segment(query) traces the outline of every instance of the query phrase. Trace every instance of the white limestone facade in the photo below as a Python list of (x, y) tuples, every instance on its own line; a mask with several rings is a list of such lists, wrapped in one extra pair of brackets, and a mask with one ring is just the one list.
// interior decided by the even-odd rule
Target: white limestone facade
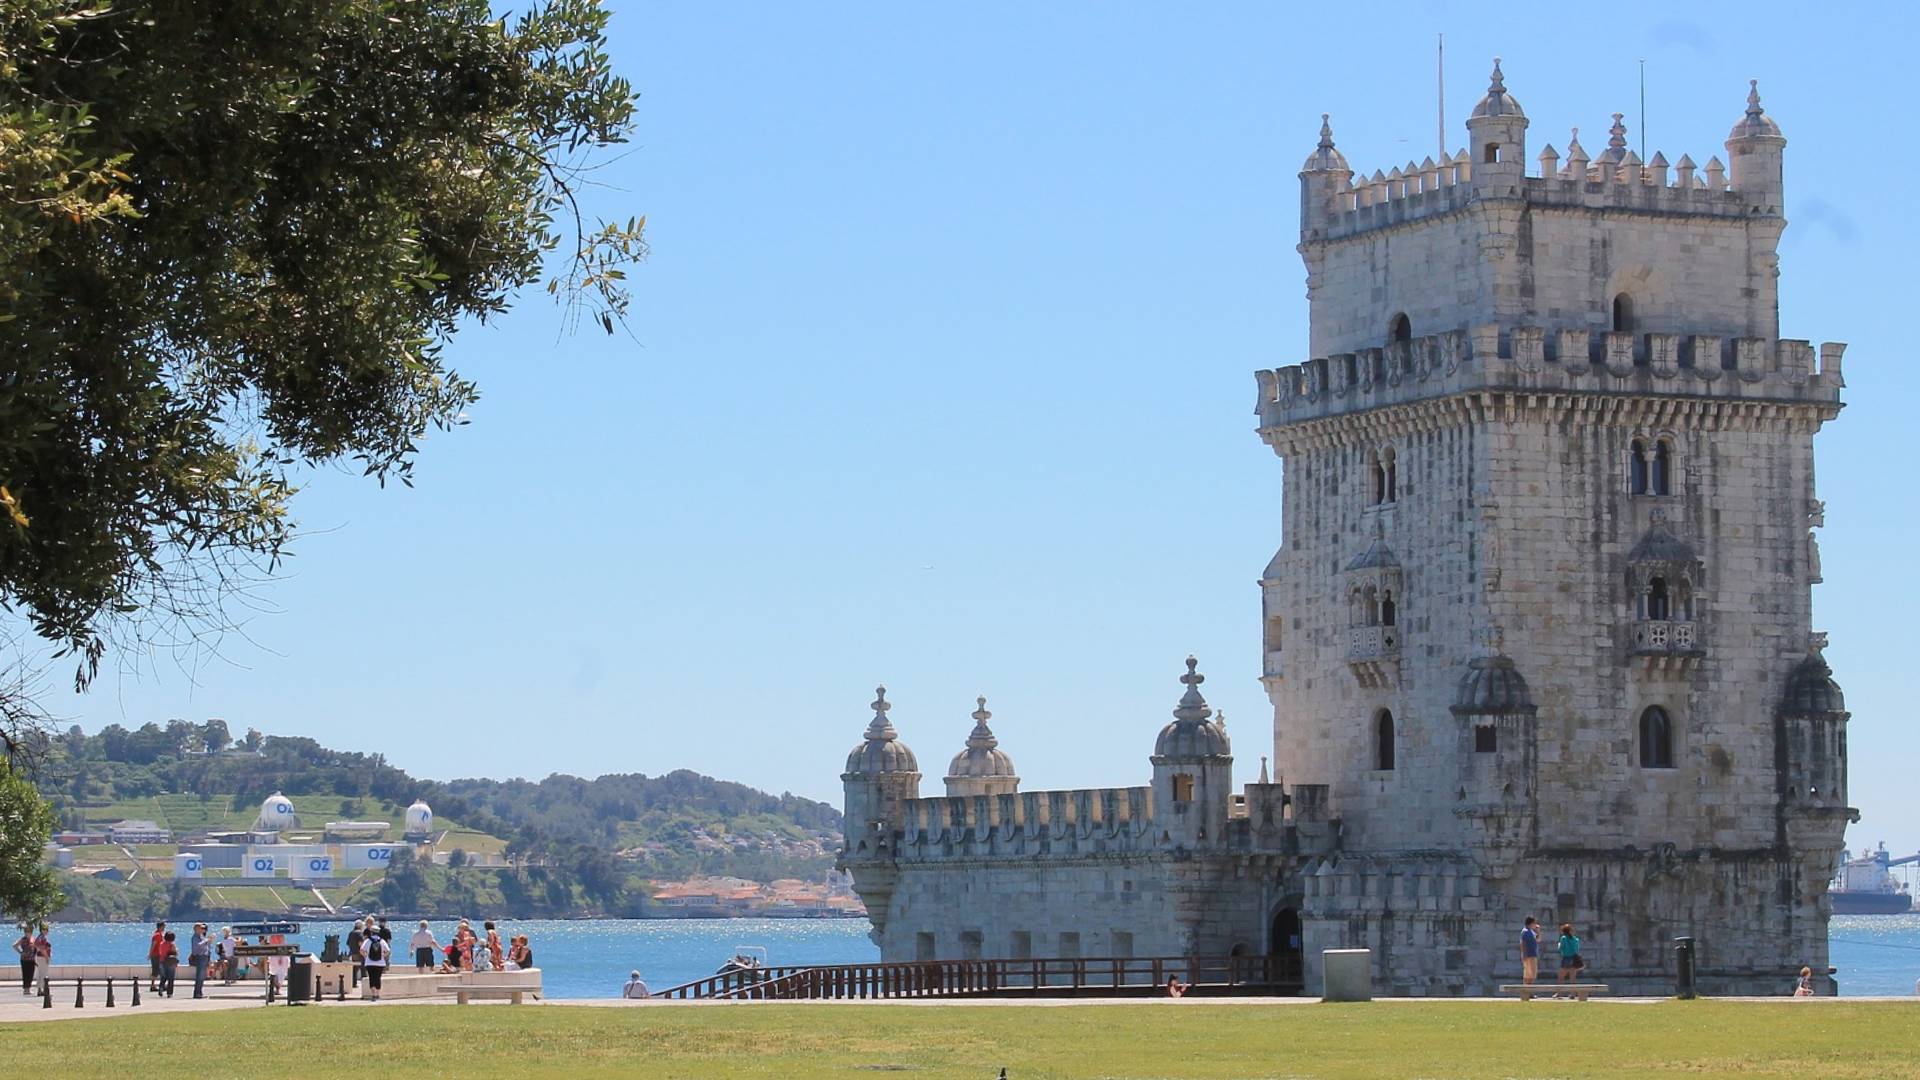
[(1592, 159), (1576, 139), (1527, 163), (1527, 120), (1497, 67), (1459, 154), (1364, 177), (1351, 171), (1326, 125), (1300, 176), (1312, 359), (1257, 375), (1259, 435), (1285, 463), (1279, 549), (1260, 578), (1263, 681), (1273, 705), (1274, 780), (1232, 791), (1231, 748), (1189, 665), (1186, 694), (1156, 745), (1149, 787), (1025, 793), (982, 716), (947, 779), (949, 798), (919, 799), (918, 774), (867, 768), (903, 756), (873, 728), (848, 763), (847, 861), (886, 958), (1257, 954), (1304, 962), (1304, 988), (1316, 989), (1321, 948), (1372, 947), (1384, 994), (1479, 994), (1515, 977), (1521, 918), (1576, 924), (1592, 974), (1623, 992), (1670, 989), (1675, 936), (1695, 937), (1707, 992), (1787, 993), (1800, 966), (1826, 971), (1826, 894), (1847, 824), (1844, 703), (1810, 622), (1819, 570), (1812, 436), (1839, 413), (1844, 345), (1779, 338), (1777, 289), (1785, 140), (1753, 91), (1719, 158), (1639, 161), (1616, 114), (1608, 148)]

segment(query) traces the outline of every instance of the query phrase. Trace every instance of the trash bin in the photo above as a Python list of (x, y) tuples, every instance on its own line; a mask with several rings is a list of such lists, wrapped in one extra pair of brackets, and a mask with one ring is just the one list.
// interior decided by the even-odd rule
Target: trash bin
[(313, 1001), (314, 989), (313, 983), (316, 960), (311, 954), (290, 957), (285, 991), (287, 1004), (291, 1005), (307, 1003)]

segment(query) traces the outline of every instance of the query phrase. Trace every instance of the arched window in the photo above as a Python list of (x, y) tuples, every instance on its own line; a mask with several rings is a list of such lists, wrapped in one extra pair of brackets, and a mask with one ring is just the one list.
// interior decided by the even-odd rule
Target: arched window
[(1670, 442), (1664, 439), (1655, 441), (1652, 463), (1651, 488), (1654, 495), (1665, 496), (1671, 494), (1672, 451)]
[(1189, 802), (1193, 801), (1194, 785), (1194, 777), (1187, 774), (1178, 774), (1173, 777), (1173, 797), (1176, 802)]
[(1671, 722), (1667, 711), (1658, 706), (1650, 706), (1642, 713), (1640, 719), (1640, 765), (1645, 768), (1673, 768), (1673, 742)]
[(1392, 771), (1395, 766), (1395, 737), (1393, 717), (1390, 711), (1382, 709), (1377, 717), (1375, 724), (1375, 770)]
[(1646, 618), (1655, 621), (1665, 621), (1671, 619), (1671, 602), (1667, 583), (1664, 577), (1657, 576), (1651, 579), (1646, 596)]
[(1397, 497), (1397, 465), (1395, 452), (1391, 447), (1384, 451), (1382, 458), (1384, 469), (1384, 502), (1394, 502)]
[(1647, 493), (1648, 485), (1648, 463), (1645, 442), (1635, 438), (1630, 445), (1629, 476), (1629, 490), (1631, 495), (1643, 495)]
[(1395, 602), (1390, 591), (1383, 593), (1381, 605), (1381, 626), (1394, 626), (1396, 614)]
[(1474, 749), (1476, 753), (1497, 753), (1498, 746), (1497, 728), (1490, 724), (1485, 725), (1476, 725), (1474, 729)]
[(1673, 605), (1674, 618), (1680, 621), (1692, 622), (1694, 615), (1694, 605), (1690, 582), (1684, 577), (1678, 581), (1674, 591), (1674, 601)]
[(1499, 155), (1499, 144), (1495, 143), (1489, 143), (1484, 145), (1483, 154), (1483, 163), (1496, 163), (1500, 160)]
[(1611, 327), (1614, 332), (1631, 332), (1634, 328), (1633, 303), (1630, 296), (1623, 292), (1615, 296), (1612, 302)]
[(1390, 321), (1388, 338), (1389, 342), (1407, 342), (1412, 340), (1411, 324), (1408, 316), (1403, 313), (1398, 313)]
[(1385, 467), (1376, 451), (1369, 451), (1369, 459), (1373, 483), (1373, 505), (1379, 505), (1388, 499), (1387, 472)]

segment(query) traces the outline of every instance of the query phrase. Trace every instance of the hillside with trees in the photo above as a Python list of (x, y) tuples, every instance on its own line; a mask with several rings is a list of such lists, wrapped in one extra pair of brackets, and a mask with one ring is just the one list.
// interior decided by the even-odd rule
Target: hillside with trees
[[(176, 720), (129, 729), (114, 724), (91, 736), (76, 727), (39, 744), (33, 782), (66, 829), (96, 828), (124, 819), (149, 819), (181, 836), (249, 827), (263, 798), (277, 791), (291, 798), (307, 829), (338, 819), (400, 821), (403, 807), (419, 797), (434, 807), (438, 847), (448, 853), (445, 865), (432, 865), (407, 853), (385, 875), (346, 897), (360, 906), (429, 914), (492, 910), (518, 916), (643, 915), (650, 882), (704, 875), (769, 881), (781, 878), (822, 879), (832, 866), (841, 814), (827, 804), (787, 794), (776, 795), (683, 770), (659, 776), (620, 774), (588, 779), (558, 774), (538, 781), (470, 778), (447, 781), (419, 780), (376, 755), (330, 749), (309, 738), (272, 736), (250, 729), (236, 737), (220, 719), (197, 723)], [(70, 891), (68, 917), (145, 917), (163, 910), (219, 908), (218, 883), (210, 878), (205, 889), (167, 887), (150, 872), (139, 887), (110, 890), (96, 881)], [(505, 868), (469, 865), (479, 856), (504, 856)]]

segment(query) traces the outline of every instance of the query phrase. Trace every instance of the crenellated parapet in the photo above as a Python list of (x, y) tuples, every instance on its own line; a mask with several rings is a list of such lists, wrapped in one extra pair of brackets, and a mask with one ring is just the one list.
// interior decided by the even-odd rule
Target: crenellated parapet
[(1028, 860), (1037, 865), (1060, 858), (1147, 854), (1255, 851), (1290, 854), (1329, 850), (1337, 825), (1328, 818), (1326, 785), (1302, 785), (1298, 801), (1282, 784), (1248, 784), (1236, 803), (1229, 828), (1195, 849), (1176, 840), (1157, 817), (1153, 789), (1147, 786), (1082, 789), (916, 799), (903, 803), (903, 821), (890, 848), (900, 864), (960, 860)]
[(1806, 340), (1656, 333), (1592, 332), (1588, 330), (1487, 324), (1311, 360), (1298, 365), (1256, 372), (1259, 427), (1265, 431), (1356, 412), (1490, 390), (1696, 397), (1728, 401), (1797, 402), (1839, 406), (1845, 343), (1813, 344)]

